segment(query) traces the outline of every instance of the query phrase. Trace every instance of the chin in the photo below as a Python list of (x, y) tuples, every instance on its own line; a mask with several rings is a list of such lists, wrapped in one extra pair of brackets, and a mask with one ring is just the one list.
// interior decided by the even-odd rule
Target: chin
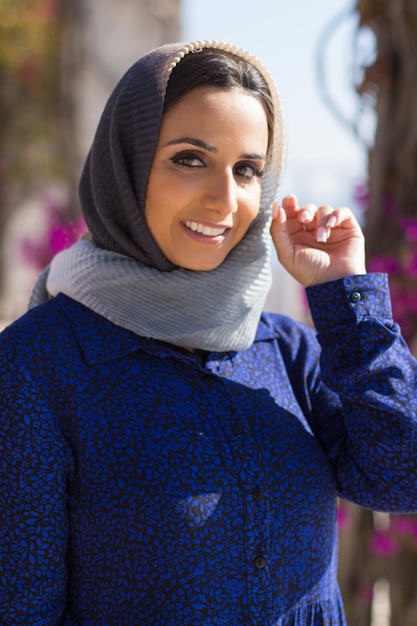
[(204, 272), (213, 270), (219, 267), (225, 260), (230, 250), (211, 250), (211, 254), (209, 250), (203, 251), (204, 252), (182, 248), (179, 245), (176, 250), (171, 250), (172, 254), (168, 255), (166, 250), (165, 253), (168, 259), (175, 265), (180, 268), (192, 271)]
[(199, 262), (190, 262), (190, 261), (182, 263), (176, 263), (178, 266), (191, 271), (195, 271), (206, 272), (211, 271), (217, 268), (222, 264), (225, 259), (224, 258), (216, 262), (212, 260), (205, 262), (200, 260)]
[(207, 272), (212, 271), (218, 268), (221, 264), (220, 262), (219, 264), (215, 265), (203, 265), (199, 266), (193, 265), (187, 265), (189, 266), (184, 265), (180, 266), (184, 269), (191, 271), (202, 272)]

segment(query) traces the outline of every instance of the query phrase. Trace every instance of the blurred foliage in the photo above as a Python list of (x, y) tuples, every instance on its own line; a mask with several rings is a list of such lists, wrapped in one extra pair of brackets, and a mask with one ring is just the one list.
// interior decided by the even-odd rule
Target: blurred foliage
[[(381, 271), (389, 274), (394, 319), (401, 325), (403, 335), (411, 350), (417, 355), (417, 61), (417, 0), (358, 0), (355, 9), (358, 20), (358, 30), (372, 31), (375, 39), (375, 53), (373, 59), (356, 68), (354, 88), (364, 105), (373, 107), (376, 117), (376, 129), (373, 144), (369, 146), (367, 183), (356, 190), (363, 211), (367, 246), (368, 271)], [(368, 626), (371, 622), (371, 607), (377, 580), (387, 580), (391, 610), (390, 626), (417, 626), (417, 515), (378, 515), (349, 503), (341, 503), (340, 550), (340, 582), (349, 624), (353, 626)]]
[[(319, 41), (318, 52), (318, 77), (323, 99), (330, 111), (343, 126), (349, 130), (365, 149), (368, 157), (368, 179), (354, 191), (360, 208), (366, 237), (368, 271), (387, 271), (390, 279), (394, 318), (401, 326), (405, 338), (411, 350), (417, 354), (417, 175), (417, 29), (417, 0), (357, 0), (352, 7), (348, 5), (330, 21)], [(325, 57), (329, 52), (329, 42), (335, 38), (335, 33), (348, 23), (354, 23), (352, 45), (349, 53), (351, 61), (349, 75), (352, 89), (357, 95), (355, 113), (347, 117), (343, 102), (338, 102), (338, 94), (333, 94), (326, 80)], [(375, 131), (369, 139), (366, 123), (371, 117), (375, 122)]]
[(69, 218), (68, 214), (66, 210), (67, 206), (65, 199), (58, 193), (54, 192), (54, 190), (45, 188), (41, 197), (42, 215), (44, 226), (38, 233), (33, 234), (29, 237), (22, 237), (20, 241), (20, 254), (26, 263), (40, 271), (49, 264), (57, 253), (75, 243), (83, 235), (87, 228), (84, 220), (81, 215)]
[[(394, 320), (400, 324), (403, 336), (412, 352), (417, 355), (417, 76), (417, 0), (357, 0), (329, 22), (319, 43), (319, 81), (324, 101), (337, 120), (348, 129), (368, 152), (368, 178), (353, 191), (361, 213), (366, 237), (368, 272), (387, 272), (389, 278)], [(381, 515), (342, 500), (339, 509), (339, 578), (349, 626), (370, 626), (372, 619), (372, 607), (378, 582), (386, 580), (391, 610), (390, 626), (417, 626), (417, 515)], [(343, 114), (343, 109), (331, 95), (326, 79), (324, 57), (329, 51), (329, 43), (338, 29), (351, 19), (355, 21), (353, 44), (349, 52), (351, 59), (351, 88), (358, 96), (356, 113), (349, 119)], [(365, 112), (371, 112), (377, 126), (371, 143), (363, 136), (361, 122)], [(360, 44), (362, 34), (368, 43), (372, 40), (374, 49)]]
[(374, 142), (369, 151), (369, 173), (365, 212), (366, 221), (365, 230), (370, 271), (387, 271), (390, 277), (394, 316), (401, 326), (404, 336), (412, 351), (417, 352), (417, 123), (417, 0), (357, 0), (357, 11), (360, 29), (370, 29), (375, 36), (376, 52), (374, 60), (363, 67), (356, 89), (360, 97), (372, 102), (377, 118), (376, 132)]
[(61, 27), (59, 3), (55, 0), (0, 0), (0, 159), (3, 180), (10, 182), (17, 180), (33, 181), (46, 175), (59, 176), (62, 172), (58, 146), (60, 134), (58, 126), (61, 115), (60, 68)]

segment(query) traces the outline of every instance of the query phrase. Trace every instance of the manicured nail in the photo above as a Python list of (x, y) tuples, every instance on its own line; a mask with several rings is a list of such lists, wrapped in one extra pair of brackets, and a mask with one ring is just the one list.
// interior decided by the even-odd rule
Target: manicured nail
[(332, 215), (328, 220), (326, 225), (328, 228), (332, 228), (336, 225), (337, 219), (335, 215)]
[(303, 210), (300, 215), (300, 218), (301, 222), (310, 222), (311, 219), (310, 214), (307, 210)]
[(297, 204), (298, 206), (298, 201), (297, 197), (293, 194), (288, 194), (283, 198), (283, 202), (287, 200), (292, 200), (296, 206)]
[(319, 243), (323, 243), (327, 242), (327, 232), (326, 227), (321, 226), (317, 228), (316, 241)]

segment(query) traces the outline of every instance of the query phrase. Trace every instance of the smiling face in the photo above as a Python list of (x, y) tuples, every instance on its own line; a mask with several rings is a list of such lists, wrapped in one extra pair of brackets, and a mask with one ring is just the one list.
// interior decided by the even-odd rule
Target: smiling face
[(258, 213), (261, 194), (261, 178), (265, 164), (268, 140), (267, 120), (262, 104), (246, 90), (239, 88), (226, 90), (215, 87), (200, 87), (191, 91), (165, 114), (148, 182), (145, 210), (147, 224), (159, 248), (173, 264), (187, 269), (205, 271), (217, 268), (243, 237)]

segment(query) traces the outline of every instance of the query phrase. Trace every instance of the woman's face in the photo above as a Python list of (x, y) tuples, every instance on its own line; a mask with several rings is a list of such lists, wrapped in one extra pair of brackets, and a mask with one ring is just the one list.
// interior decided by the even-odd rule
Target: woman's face
[(262, 104), (247, 91), (240, 89), (226, 90), (214, 87), (200, 87), (190, 92), (165, 114), (148, 183), (145, 210), (147, 224), (160, 249), (174, 265), (193, 270), (211, 270), (219, 266), (244, 236), (259, 210), (261, 191), (261, 178), (265, 165), (268, 137), (267, 119)]

